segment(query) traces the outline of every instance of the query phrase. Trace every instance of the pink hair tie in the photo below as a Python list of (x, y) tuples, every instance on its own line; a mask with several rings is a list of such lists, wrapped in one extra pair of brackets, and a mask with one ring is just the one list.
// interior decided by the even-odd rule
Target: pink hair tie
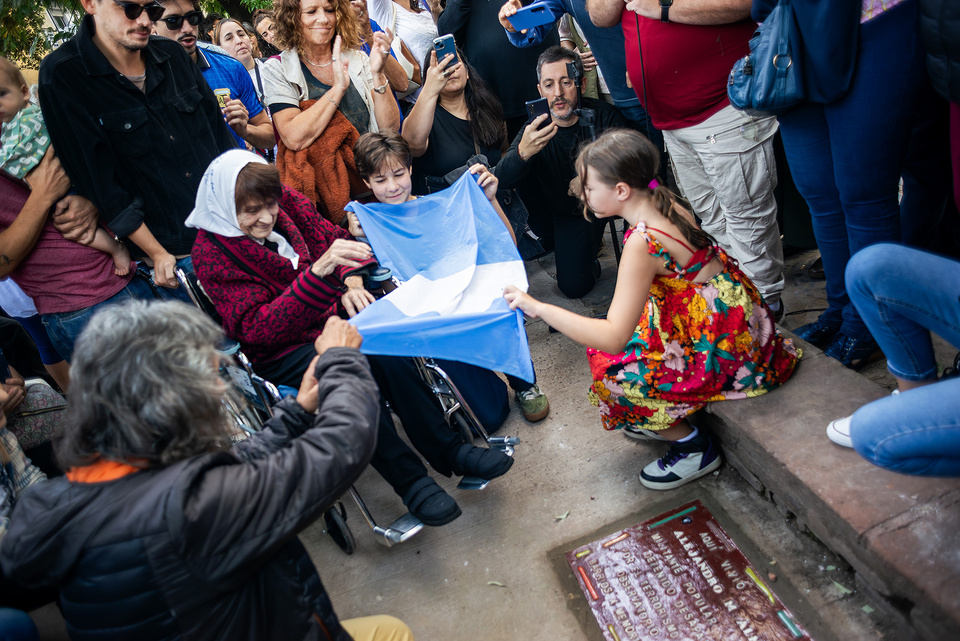
[(659, 187), (659, 183), (656, 179), (652, 179), (648, 185), (649, 190), (654, 190)]

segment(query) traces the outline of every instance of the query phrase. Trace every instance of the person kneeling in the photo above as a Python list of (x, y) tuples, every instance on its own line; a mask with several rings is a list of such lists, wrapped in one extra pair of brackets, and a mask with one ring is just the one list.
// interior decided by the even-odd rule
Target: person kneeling
[[(220, 356), (215, 348), (223, 333), (199, 311), (179, 302), (148, 303), (135, 300), (98, 311), (80, 336), (73, 358), (69, 421), (57, 448), (67, 476), (31, 486), (18, 501), (0, 550), (3, 575), (25, 587), (58, 587), (62, 612), (72, 640), (200, 637), (208, 639), (350, 639), (350, 631), (367, 627), (367, 620), (339, 622), (315, 568), (296, 535), (321, 516), (360, 475), (372, 456), (378, 408), (376, 390), (355, 329), (337, 317), (329, 320), (315, 346), (317, 354), (305, 369), (297, 397), (280, 402), (260, 433), (231, 446), (231, 422), (223, 410), (228, 388), (219, 375)], [(412, 638), (406, 625), (394, 618), (378, 618), (401, 638)]]

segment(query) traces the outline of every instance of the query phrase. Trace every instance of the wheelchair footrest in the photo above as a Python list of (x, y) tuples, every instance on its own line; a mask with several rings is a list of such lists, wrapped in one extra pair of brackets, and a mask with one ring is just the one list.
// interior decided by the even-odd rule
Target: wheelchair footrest
[(388, 547), (392, 547), (395, 544), (403, 542), (411, 538), (419, 532), (424, 527), (422, 522), (414, 516), (408, 512), (393, 522), (386, 528), (382, 528), (378, 526), (373, 528), (378, 542)]
[(490, 437), (488, 440), (488, 446), (492, 449), (497, 449), (502, 451), (509, 456), (513, 456), (515, 450), (514, 446), (520, 443), (519, 438), (511, 436), (507, 436), (503, 437)]

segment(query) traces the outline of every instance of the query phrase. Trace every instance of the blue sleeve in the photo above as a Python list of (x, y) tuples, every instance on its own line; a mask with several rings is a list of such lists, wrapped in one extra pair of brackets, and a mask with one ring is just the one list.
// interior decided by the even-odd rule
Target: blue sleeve
[(526, 48), (541, 43), (551, 32), (557, 21), (566, 13), (572, 13), (572, 9), (568, 9), (561, 0), (538, 0), (548, 8), (556, 18), (554, 22), (550, 24), (541, 25), (528, 30), (526, 34), (522, 34), (518, 31), (513, 33), (508, 32), (504, 30), (511, 44), (519, 48)]
[(233, 60), (236, 64), (231, 66), (234, 84), (239, 94), (237, 97), (242, 101), (248, 112), (248, 118), (253, 118), (264, 110), (256, 93), (255, 88), (248, 72), (239, 61)]

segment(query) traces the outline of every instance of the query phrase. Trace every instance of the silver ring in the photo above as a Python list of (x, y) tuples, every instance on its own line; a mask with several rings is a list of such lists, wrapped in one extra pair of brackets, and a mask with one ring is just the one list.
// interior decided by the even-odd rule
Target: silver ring
[(451, 70), (446, 70), (442, 72), (442, 75), (445, 77), (449, 77), (450, 73), (451, 75)]

